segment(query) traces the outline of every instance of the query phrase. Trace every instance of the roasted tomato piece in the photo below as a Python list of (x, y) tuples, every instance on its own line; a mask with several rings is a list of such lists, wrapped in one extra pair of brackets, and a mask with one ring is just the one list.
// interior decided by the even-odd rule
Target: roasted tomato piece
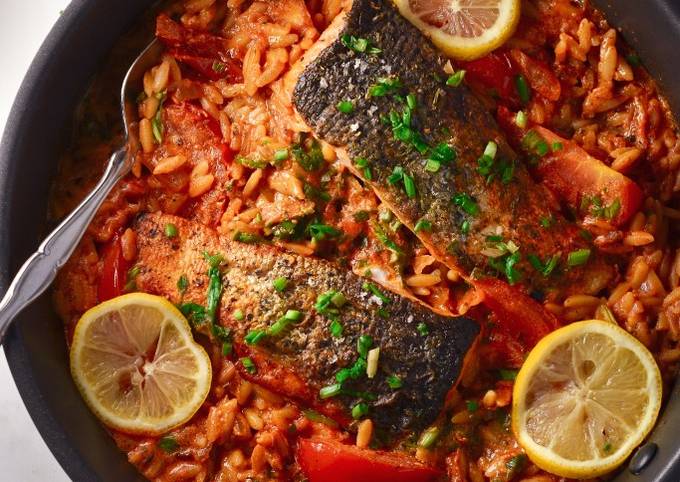
[(105, 245), (102, 256), (103, 260), (101, 275), (98, 287), (98, 297), (100, 302), (108, 300), (123, 294), (127, 278), (127, 274), (130, 264), (123, 256), (120, 238), (117, 234), (109, 243)]
[(498, 94), (499, 98), (508, 101), (512, 104), (518, 104), (519, 100), (514, 81), (514, 77), (516, 73), (515, 69), (508, 54), (504, 52), (500, 53), (494, 52), (488, 55), (472, 61), (461, 63), (462, 68), (466, 70), (466, 78), (479, 83)]
[(510, 56), (533, 90), (549, 100), (554, 101), (559, 100), (561, 93), (561, 83), (548, 64), (530, 57), (521, 51), (516, 49), (510, 50)]
[(624, 225), (638, 210), (643, 200), (643, 193), (636, 183), (621, 173), (611, 168), (589, 154), (575, 142), (564, 139), (546, 128), (538, 126), (531, 129), (545, 140), (549, 148), (547, 154), (540, 158), (535, 171), (542, 182), (558, 196), (563, 199), (583, 215), (606, 220), (616, 226)]
[(215, 80), (223, 78), (231, 82), (238, 82), (242, 81), (241, 63), (233, 57), (232, 53), (228, 47), (226, 39), (209, 33), (189, 29), (174, 21), (168, 15), (162, 14), (157, 17), (156, 28), (156, 35), (161, 42), (169, 48), (172, 56), (192, 69), (199, 74), (211, 80)]
[(332, 440), (312, 439), (300, 439), (297, 451), (297, 460), (309, 482), (426, 482), (433, 481), (442, 474), (438, 470), (428, 467), (405, 455), (397, 453), (361, 449), (355, 446), (347, 445)]
[(556, 317), (535, 300), (518, 289), (510, 286), (505, 282), (492, 278), (487, 278), (474, 281), (474, 286), (484, 294), (483, 302), (493, 313), (501, 331), (511, 336), (520, 342), (523, 347), (527, 350), (531, 349), (542, 338), (560, 326), (559, 322)]

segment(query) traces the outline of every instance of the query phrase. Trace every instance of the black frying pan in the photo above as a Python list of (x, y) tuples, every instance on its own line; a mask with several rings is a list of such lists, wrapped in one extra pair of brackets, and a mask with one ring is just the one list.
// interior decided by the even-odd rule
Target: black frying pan
[[(0, 147), (0, 288), (4, 291), (16, 270), (37, 247), (44, 234), (48, 193), (59, 154), (68, 140), (73, 113), (89, 82), (116, 41), (132, 27), (154, 0), (73, 0), (50, 33), (33, 62), (16, 99)], [(24, 312), (10, 330), (5, 346), (9, 365), (24, 402), (34, 422), (58, 461), (74, 481), (143, 481), (85, 405), (70, 378), (62, 324), (53, 311), (49, 295), (44, 295)], [(676, 113), (680, 112), (680, 37), (680, 0), (602, 0), (597, 2), (613, 25), (620, 27), (626, 38), (638, 52), (653, 76), (659, 80)], [(627, 469), (622, 471), (616, 481), (680, 482), (680, 384), (678, 384), (651, 440), (658, 445), (658, 450), (640, 476), (633, 476)], [(149, 35), (130, 46), (130, 62), (149, 40)]]

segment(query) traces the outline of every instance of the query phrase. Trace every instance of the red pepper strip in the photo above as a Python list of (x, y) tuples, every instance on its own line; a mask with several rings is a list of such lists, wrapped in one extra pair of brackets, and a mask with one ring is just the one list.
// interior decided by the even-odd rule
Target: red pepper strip
[(461, 67), (466, 70), (466, 79), (478, 82), (487, 88), (494, 90), (502, 101), (515, 105), (520, 105), (518, 94), (515, 86), (514, 79), (516, 72), (507, 53), (504, 52), (500, 53), (494, 52), (476, 60), (468, 62), (462, 62)]
[(483, 293), (484, 297), (483, 302), (494, 314), (497, 320), (499, 329), (519, 341), (526, 350), (530, 350), (542, 338), (560, 326), (559, 322), (556, 317), (531, 297), (502, 281), (492, 278), (487, 278), (472, 281), (475, 287)]
[(439, 471), (420, 463), (413, 458), (399, 453), (369, 450), (327, 439), (300, 439), (297, 448), (297, 460), (303, 472), (310, 482), (431, 482), (442, 475)]
[(198, 73), (212, 80), (224, 78), (231, 82), (242, 82), (242, 76), (241, 65), (239, 61), (233, 58), (232, 52), (229, 48), (226, 39), (209, 33), (189, 29), (174, 21), (167, 14), (162, 14), (157, 17), (156, 26), (156, 35), (163, 44), (170, 49), (170, 53), (178, 60), (190, 67)]
[(480, 357), (484, 362), (484, 366), (488, 368), (512, 368), (519, 369), (525, 360), (526, 350), (516, 339), (498, 328), (494, 328), (489, 336), (488, 341), (480, 344)]
[[(599, 198), (603, 207), (619, 205), (609, 220), (615, 227), (625, 224), (640, 208), (643, 198), (643, 192), (636, 183), (623, 174), (613, 169), (590, 155), (575, 142), (567, 140), (540, 126), (532, 128), (547, 142), (550, 149), (549, 153), (540, 159), (535, 171), (542, 183), (577, 210), (581, 210), (581, 205), (585, 196)], [(587, 205), (581, 214), (590, 214), (591, 206)], [(553, 146), (560, 146), (556, 150)]]
[(111, 241), (103, 248), (103, 263), (100, 280), (98, 286), (98, 297), (100, 302), (108, 300), (123, 294), (125, 285), (127, 281), (127, 274), (130, 264), (123, 256), (119, 235), (115, 235)]

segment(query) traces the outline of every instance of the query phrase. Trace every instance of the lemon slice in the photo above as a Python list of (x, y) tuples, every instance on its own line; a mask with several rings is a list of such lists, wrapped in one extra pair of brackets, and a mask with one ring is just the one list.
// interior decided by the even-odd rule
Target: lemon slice
[(170, 302), (160, 297), (139, 293), (131, 293), (101, 303), (85, 313), (76, 326), (70, 353), (71, 373), (84, 399), (96, 415), (108, 426), (129, 433), (155, 435), (163, 433), (187, 421), (200, 407), (210, 390), (212, 370), (210, 360), (204, 349), (193, 340), (191, 330), (185, 318)]
[(597, 320), (591, 320), (571, 324), (552, 333), (540, 341), (532, 350), (517, 376), (513, 393), (512, 425), (517, 439), (531, 460), (540, 468), (563, 477), (580, 478), (596, 477), (612, 470), (622, 463), (653, 427), (659, 412), (662, 394), (661, 376), (653, 356), (639, 341), (617, 325)]
[(481, 57), (504, 43), (514, 32), (520, 17), (520, 0), (394, 0), (401, 13), (405, 17), (426, 35), (443, 51), (451, 57), (462, 60), (470, 60)]

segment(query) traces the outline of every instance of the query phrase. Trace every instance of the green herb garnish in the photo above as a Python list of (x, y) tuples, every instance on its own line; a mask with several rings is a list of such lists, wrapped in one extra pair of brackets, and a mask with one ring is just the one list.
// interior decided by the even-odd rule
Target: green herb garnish
[(286, 160), (289, 158), (289, 153), (288, 149), (284, 148), (282, 149), (276, 150), (274, 153), (274, 161), (279, 162)]
[(273, 286), (275, 290), (279, 292), (283, 292), (289, 284), (289, 280), (287, 278), (283, 277), (278, 277), (272, 281)]
[(188, 279), (186, 275), (181, 275), (178, 280), (177, 283), (177, 288), (180, 293), (180, 295), (184, 295), (184, 294), (188, 288)]
[(515, 77), (515, 86), (520, 99), (523, 104), (527, 104), (531, 98), (531, 91), (529, 86), (524, 76), (520, 74)]
[(386, 304), (390, 303), (390, 299), (375, 285), (369, 282), (364, 282), (362, 285), (362, 290), (369, 291), (384, 303)]
[(245, 342), (250, 345), (258, 344), (261, 340), (267, 336), (267, 333), (263, 330), (250, 330), (244, 338)]
[(515, 123), (519, 128), (523, 129), (527, 127), (527, 123), (528, 119), (526, 114), (524, 111), (520, 110), (521, 111), (518, 111), (515, 117)]
[(167, 223), (164, 228), (164, 232), (165, 236), (169, 238), (173, 238), (177, 236), (178, 232), (178, 230), (175, 224), (171, 223)]
[(162, 122), (162, 112), (164, 103), (167, 97), (167, 94), (164, 90), (164, 92), (156, 94), (156, 97), (159, 101), (159, 105), (157, 110), (151, 122), (152, 126), (152, 132), (157, 143), (161, 143), (163, 139), (164, 130), (164, 126)]
[(450, 75), (447, 80), (446, 83), (447, 86), (458, 87), (462, 82), (465, 76), (466, 72), (465, 70), (459, 70)]
[(179, 449), (179, 444), (174, 437), (169, 436), (165, 436), (158, 440), (157, 444), (159, 448), (160, 448), (165, 452), (169, 454), (174, 452)]
[(363, 402), (360, 402), (355, 405), (352, 409), (351, 413), (353, 418), (358, 420), (367, 414), (369, 410), (369, 405)]
[(382, 97), (393, 94), (397, 93), (404, 86), (398, 77), (386, 77), (384, 78), (379, 78), (375, 84), (369, 87), (368, 92), (368, 97)]
[(417, 232), (424, 231), (428, 231), (428, 232), (432, 230), (432, 223), (426, 219), (422, 218), (417, 221), (417, 222), (414, 227), (414, 231)]
[(587, 248), (577, 250), (573, 251), (568, 254), (567, 262), (568, 266), (573, 267), (585, 264), (588, 260), (591, 254), (591, 250)]
[(386, 380), (388, 385), (390, 388), (395, 390), (400, 388), (404, 385), (402, 381), (398, 376), (394, 375), (389, 375)]
[(341, 101), (336, 104), (336, 107), (338, 111), (345, 114), (349, 114), (353, 112), (354, 110), (354, 106), (352, 102), (348, 100), (344, 100), (346, 101)]
[(337, 383), (332, 385), (321, 388), (319, 392), (319, 396), (321, 399), (325, 399), (337, 396), (342, 392), (342, 383)]
[(469, 194), (465, 193), (457, 193), (453, 198), (453, 202), (455, 205), (460, 207), (463, 211), (472, 216), (475, 216), (479, 214), (479, 207), (473, 198)]
[(383, 50), (371, 44), (369, 40), (364, 38), (356, 37), (352, 35), (345, 34), (341, 36), (341, 41), (344, 46), (349, 49), (358, 53), (366, 53), (376, 55), (381, 53)]
[(243, 367), (245, 368), (248, 373), (253, 374), (257, 372), (257, 368), (255, 364), (250, 357), (244, 357), (239, 359)]

